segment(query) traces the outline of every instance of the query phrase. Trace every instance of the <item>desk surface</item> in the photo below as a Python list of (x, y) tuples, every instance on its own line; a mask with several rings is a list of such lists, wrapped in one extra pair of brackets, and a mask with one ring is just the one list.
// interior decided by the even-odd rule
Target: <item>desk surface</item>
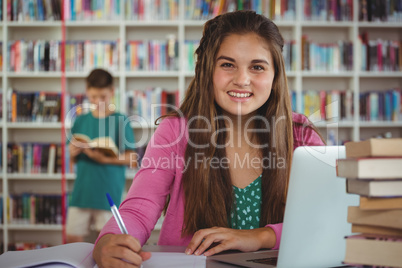
[[(156, 252), (184, 252), (186, 247), (178, 246), (165, 246), (151, 245), (147, 245), (143, 247), (144, 252), (145, 251)], [(212, 260), (209, 260), (207, 257), (206, 266), (208, 268), (222, 268), (235, 267), (239, 267), (228, 264)]]

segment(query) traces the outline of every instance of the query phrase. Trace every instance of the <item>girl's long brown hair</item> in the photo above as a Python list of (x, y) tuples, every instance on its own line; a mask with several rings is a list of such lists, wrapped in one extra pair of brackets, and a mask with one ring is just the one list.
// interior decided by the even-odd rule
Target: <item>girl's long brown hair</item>
[[(270, 96), (266, 103), (258, 109), (258, 115), (265, 117), (271, 124), (269, 134), (255, 133), (257, 141), (260, 145), (266, 145), (261, 150), (261, 156), (268, 157), (281, 158), (285, 160), (285, 167), (279, 168), (264, 168), (262, 174), (262, 200), (260, 226), (264, 226), (269, 223), (278, 223), (283, 221), (285, 203), (293, 149), (292, 117), (283, 57), (282, 52), (284, 41), (276, 25), (269, 19), (252, 11), (237, 11), (218, 16), (206, 22), (200, 44), (196, 52), (197, 59), (195, 71), (195, 77), (190, 84), (180, 109), (188, 121), (188, 129), (203, 129), (209, 131), (193, 133), (189, 131), (189, 141), (200, 146), (187, 145), (184, 158), (189, 162), (182, 179), (185, 201), (184, 226), (181, 235), (190, 235), (200, 229), (217, 226), (228, 227), (234, 199), (229, 169), (219, 168), (211, 168), (209, 161), (214, 157), (220, 159), (226, 156), (225, 148), (219, 149), (214, 146), (211, 139), (213, 133), (220, 133), (214, 137), (216, 144), (225, 144), (226, 138), (225, 131), (219, 131), (225, 128), (225, 122), (215, 119), (223, 113), (214, 101), (213, 76), (216, 56), (223, 41), (228, 35), (254, 33), (260, 36), (269, 46), (275, 68), (275, 75)], [(255, 128), (263, 128), (263, 121), (257, 120)], [(206, 164), (196, 160), (196, 155), (204, 157)]]

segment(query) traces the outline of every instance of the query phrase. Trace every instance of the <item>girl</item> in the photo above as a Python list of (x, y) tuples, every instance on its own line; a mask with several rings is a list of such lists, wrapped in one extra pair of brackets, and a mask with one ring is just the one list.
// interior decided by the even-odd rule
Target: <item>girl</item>
[(127, 197), (120, 206), (120, 212), (130, 235), (121, 235), (114, 219), (109, 220), (103, 229), (96, 243), (93, 256), (100, 267), (116, 267), (123, 264), (129, 267), (140, 266), (142, 261), (150, 258), (150, 253), (141, 251), (141, 246), (146, 242), (168, 199), (166, 214), (159, 238), (159, 245), (175, 245), (186, 246), (186, 253), (209, 256), (228, 249), (235, 249), (243, 251), (253, 251), (263, 248), (279, 248), (289, 175), (293, 150), (300, 145), (323, 145), (323, 141), (306, 117), (291, 112), (282, 51), (284, 41), (276, 25), (269, 19), (252, 11), (238, 11), (214, 17), (205, 24), (202, 39), (196, 52), (197, 58), (195, 77), (190, 84), (180, 109), (163, 120), (156, 130), (147, 148), (140, 171), (136, 175)]

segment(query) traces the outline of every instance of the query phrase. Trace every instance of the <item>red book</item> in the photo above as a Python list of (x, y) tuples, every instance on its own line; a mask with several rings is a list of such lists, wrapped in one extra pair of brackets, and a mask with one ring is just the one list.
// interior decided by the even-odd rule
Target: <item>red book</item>
[(383, 71), (383, 67), (382, 58), (383, 55), (382, 50), (382, 40), (379, 40), (377, 43), (377, 59), (378, 69), (379, 71)]
[(320, 98), (320, 112), (321, 118), (322, 120), (326, 120), (326, 92), (325, 90), (321, 90), (319, 94)]

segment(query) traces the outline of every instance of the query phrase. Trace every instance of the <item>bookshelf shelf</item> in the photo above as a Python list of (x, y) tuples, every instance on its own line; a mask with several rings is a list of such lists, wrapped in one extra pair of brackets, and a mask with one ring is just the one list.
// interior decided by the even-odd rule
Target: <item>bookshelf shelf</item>
[(126, 72), (126, 76), (127, 78), (144, 77), (161, 77), (159, 78), (168, 77), (166, 78), (173, 77), (179, 77), (179, 72), (177, 71), (128, 71)]
[(370, 78), (374, 77), (379, 78), (402, 78), (402, 72), (398, 71), (380, 72), (369, 71), (365, 72), (361, 71), (359, 74), (359, 77), (362, 78)]
[(171, 26), (178, 27), (181, 23), (182, 22), (175, 20), (166, 20), (156, 21), (158, 20), (150, 21), (135, 21), (125, 20), (124, 23), (125, 26), (130, 27), (173, 27)]
[(37, 123), (31, 122), (33, 123), (28, 122), (24, 123), (20, 122), (15, 122), (17, 123), (7, 123), (7, 128), (12, 129), (61, 129), (61, 123), (39, 122)]
[(96, 20), (92, 21), (66, 21), (65, 23), (66, 27), (118, 27), (122, 24), (121, 23), (119, 20), (103, 21), (99, 21)]
[(329, 28), (327, 27), (334, 28), (350, 28), (354, 26), (354, 23), (352, 22), (340, 22), (338, 21), (334, 22), (324, 21), (320, 21), (316, 20), (318, 21), (303, 21), (300, 25), (304, 28)]
[(360, 22), (357, 24), (359, 28), (402, 28), (402, 26), (401, 22)]
[(333, 122), (330, 121), (326, 122), (314, 122), (314, 125), (319, 128), (332, 128), (336, 126), (340, 128), (353, 128), (355, 126), (354, 122), (346, 122), (348, 121), (342, 122), (344, 121), (338, 122)]
[[(66, 72), (66, 77), (69, 78), (85, 78), (87, 75), (87, 73), (85, 72)], [(113, 73), (111, 74), (115, 77), (119, 77), (121, 75), (115, 74), (117, 73)]]
[(8, 21), (7, 24), (8, 27), (14, 27), (12, 28), (23, 27), (53, 27), (61, 27), (61, 22), (59, 21), (19, 21), (21, 22)]
[[(56, 174), (36, 173), (32, 173), (28, 174), (24, 173), (8, 173), (7, 175), (8, 179), (13, 180), (53, 180), (57, 181), (61, 180), (62, 175), (60, 174)], [(71, 174), (66, 174), (66, 179), (72, 180), (75, 179), (75, 175), (70, 173)]]
[(61, 231), (62, 229), (62, 225), (60, 224), (8, 224), (8, 229), (14, 231), (18, 231), (22, 230), (27, 231)]
[(61, 72), (48, 72), (42, 71), (40, 72), (7, 72), (6, 75), (7, 77), (12, 78), (60, 78), (61, 76)]
[(342, 72), (329, 72), (307, 71), (302, 71), (302, 74), (300, 74), (304, 77), (323, 77), (323, 78), (327, 77), (331, 77), (348, 78), (353, 78), (354, 74), (353, 72), (346, 72), (348, 71)]
[(189, 27), (201, 27), (205, 24), (206, 20), (185, 20), (184, 22), (183, 20), (183, 25)]
[[(358, 22), (358, 12), (359, 0), (353, 0), (353, 21), (335, 21), (305, 20), (303, 1), (294, 1), (296, 8), (294, 16), (287, 20), (274, 20), (282, 33), (286, 42), (294, 41), (295, 63), (292, 70), (286, 72), (290, 89), (296, 93), (295, 106), (297, 112), (303, 112), (304, 92), (311, 90), (328, 92), (335, 90), (352, 92), (353, 113), (350, 121), (328, 122), (320, 121), (315, 125), (324, 132), (337, 127), (341, 139), (355, 141), (390, 131), (394, 137), (402, 137), (402, 114), (396, 122), (360, 121), (359, 106), (359, 94), (371, 91), (384, 91), (394, 88), (402, 88), (402, 71), (392, 72), (375, 72), (361, 71), (358, 45), (360, 40), (359, 35), (367, 31), (371, 40), (382, 38), (386, 40), (401, 40), (402, 22)], [(182, 99), (187, 87), (194, 75), (194, 71), (190, 71), (186, 61), (190, 58), (186, 50), (186, 41), (199, 40), (206, 20), (187, 19), (186, 13), (186, 1), (178, 0), (178, 17), (172, 20), (130, 20), (125, 18), (125, 5), (121, 2), (120, 18), (111, 20), (65, 21), (67, 41), (95, 41), (108, 40), (119, 41), (118, 64), (111, 72), (115, 78), (117, 91), (115, 95), (121, 111), (128, 114), (126, 101), (130, 91), (159, 87), (168, 90), (178, 90)], [(27, 92), (41, 90), (61, 92), (62, 72), (11, 72), (10, 61), (6, 45), (9, 41), (20, 40), (62, 40), (62, 21), (7, 21), (6, 11), (0, 26), (2, 36), (4, 65), (1, 73), (3, 99), (2, 114), (5, 119), (9, 111), (5, 99), (10, 88)], [(3, 171), (0, 175), (3, 198), (13, 193), (10, 184), (33, 186), (50, 182), (49, 185), (61, 181), (61, 174), (31, 174), (7, 173), (7, 148), (6, 144), (10, 142), (34, 142), (35, 135), (30, 132), (40, 133), (42, 139), (53, 139), (61, 130), (61, 123), (50, 123), (6, 122), (7, 119), (0, 122), (0, 132), (2, 132), (2, 161)], [(126, 48), (127, 41), (166, 40), (168, 35), (176, 38), (178, 46), (178, 62), (176, 71), (134, 71), (125, 69), (128, 55)], [(313, 42), (320, 44), (335, 43), (340, 40), (353, 42), (353, 67), (351, 71), (328, 72), (320, 71), (304, 71), (301, 64), (302, 54), (301, 44), (304, 35)], [(90, 70), (80, 72), (66, 71), (66, 92), (71, 95), (85, 93), (85, 78)], [(60, 236), (61, 226), (24, 226), (7, 224), (0, 226), (2, 230), (2, 242), (6, 245), (15, 238), (8, 236), (8, 231), (19, 230), (38, 231), (56, 230)], [(137, 138), (143, 136), (138, 134), (150, 133), (156, 129), (154, 122), (130, 122)], [(75, 181), (75, 175), (70, 173), (65, 175), (69, 186)], [(136, 172), (131, 170), (126, 173), (127, 185)], [(269, 17), (274, 18), (268, 10), (262, 12)], [(3, 212), (6, 217), (6, 202), (3, 202)], [(273, 0), (265, 0), (268, 9), (270, 5)], [(70, 127), (66, 122), (66, 130)], [(3, 7), (8, 5), (3, 1)]]
[(366, 122), (362, 121), (360, 122), (359, 123), (360, 127), (367, 128), (385, 128), (383, 127), (392, 128), (401, 128), (402, 126), (402, 121), (390, 122), (383, 122), (379, 121), (371, 122)]

